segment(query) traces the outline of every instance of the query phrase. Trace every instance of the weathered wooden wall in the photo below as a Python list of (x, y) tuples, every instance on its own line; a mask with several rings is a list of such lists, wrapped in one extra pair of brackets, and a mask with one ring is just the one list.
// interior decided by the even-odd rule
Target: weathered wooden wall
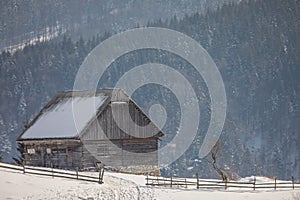
[(158, 159), (156, 150), (157, 148), (157, 141), (154, 139), (129, 139), (127, 140), (116, 140), (112, 141), (108, 140), (103, 140), (87, 141), (83, 142), (84, 146), (83, 151), (82, 163), (84, 167), (89, 167), (93, 166), (95, 162), (101, 162), (108, 166), (114, 167), (119, 166), (144, 165), (157, 165)]
[[(107, 106), (105, 108), (101, 113), (96, 120), (91, 123), (86, 131), (82, 134), (81, 139), (84, 140), (93, 140), (114, 139), (125, 139), (134, 138), (133, 136), (140, 138), (145, 138), (152, 137), (155, 135), (160, 133), (159, 129), (152, 123), (149, 119), (134, 103), (130, 101), (128, 105), (120, 103), (113, 104), (111, 103)], [(130, 124), (130, 117), (137, 125), (147, 127), (144, 129), (140, 129), (140, 131)], [(121, 122), (121, 124), (125, 127), (129, 134), (125, 133), (124, 131), (119, 128), (114, 118)], [(129, 106), (130, 116), (127, 111), (126, 106)], [(112, 105), (114, 108), (114, 115), (112, 112)]]
[[(153, 172), (153, 168), (155, 170), (154, 174), (159, 174), (158, 163), (158, 157), (157, 153), (158, 147), (158, 139), (157, 135), (160, 133), (158, 129), (142, 111), (136, 106), (134, 102), (130, 101), (126, 102), (123, 98), (122, 101), (108, 104), (95, 121), (93, 121), (81, 136), (84, 148), (83, 149), (83, 154), (82, 163), (84, 167), (91, 167), (97, 162), (103, 162), (107, 167), (118, 168), (123, 167), (133, 169), (138, 167), (140, 172)], [(123, 125), (127, 125), (126, 129), (129, 130), (129, 135), (119, 128), (114, 118), (118, 118)], [(130, 124), (128, 117), (130, 118), (138, 125), (143, 126), (147, 125), (147, 129), (136, 129), (136, 127), (128, 125)], [(130, 114), (129, 116), (126, 107), (128, 105)], [(105, 149), (105, 154), (100, 152), (101, 149)], [(112, 112), (112, 107), (114, 107), (114, 116)]]
[[(66, 140), (58, 140), (54, 141), (50, 140), (44, 140), (40, 141), (32, 141), (24, 142), (24, 148), (25, 164), (35, 166), (50, 167), (52, 166), (56, 168), (74, 168), (82, 166), (81, 162), (82, 154), (83, 148), (82, 150), (82, 145), (80, 141), (75, 142)], [(35, 153), (32, 154), (28, 153), (28, 149), (34, 149)], [(51, 152), (47, 152), (47, 149), (50, 149)]]

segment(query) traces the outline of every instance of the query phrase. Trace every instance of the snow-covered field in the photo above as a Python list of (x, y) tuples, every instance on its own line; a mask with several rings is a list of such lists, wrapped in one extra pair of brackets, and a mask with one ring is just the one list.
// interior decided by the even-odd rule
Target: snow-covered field
[(6, 200), (11, 199), (90, 199), (130, 199), (140, 200), (155, 199), (165, 199), (169, 200), (174, 199), (214, 199), (220, 199), (224, 200), (228, 199), (233, 200), (245, 199), (264, 200), (293, 200), (300, 199), (300, 190), (260, 190), (256, 191), (246, 190), (207, 190), (190, 188), (173, 188), (151, 187), (145, 186), (145, 176), (133, 175), (109, 172), (105, 172), (104, 177), (104, 184), (92, 183), (75, 180), (70, 180), (62, 178), (56, 178), (25, 174), (16, 171), (0, 168), (0, 199)]

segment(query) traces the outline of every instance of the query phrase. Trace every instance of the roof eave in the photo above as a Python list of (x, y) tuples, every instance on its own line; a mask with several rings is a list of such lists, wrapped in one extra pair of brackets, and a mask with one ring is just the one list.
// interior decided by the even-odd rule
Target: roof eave
[(78, 137), (57, 137), (53, 138), (19, 138), (18, 137), (17, 142), (32, 141), (40, 141), (44, 140), (44, 141), (48, 140), (46, 141), (55, 140), (80, 140), (80, 138)]

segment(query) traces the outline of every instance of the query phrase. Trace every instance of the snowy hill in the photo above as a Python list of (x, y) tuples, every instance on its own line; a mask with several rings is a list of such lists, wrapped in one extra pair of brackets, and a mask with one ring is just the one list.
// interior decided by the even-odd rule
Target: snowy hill
[[(119, 173), (105, 172), (104, 180), (104, 184), (91, 183), (75, 180), (71, 180), (60, 178), (56, 178), (33, 175), (25, 174), (7, 169), (0, 168), (0, 193), (2, 199), (127, 199), (191, 199), (234, 199), (259, 199), (264, 200), (299, 199), (300, 195), (300, 190), (261, 190), (257, 191), (233, 189), (225, 190), (208, 190), (189, 188), (173, 188), (151, 187), (145, 186), (145, 176), (123, 174)], [(257, 181), (266, 181), (266, 178), (259, 177)], [(86, 172), (89, 174), (93, 174), (93, 172)]]

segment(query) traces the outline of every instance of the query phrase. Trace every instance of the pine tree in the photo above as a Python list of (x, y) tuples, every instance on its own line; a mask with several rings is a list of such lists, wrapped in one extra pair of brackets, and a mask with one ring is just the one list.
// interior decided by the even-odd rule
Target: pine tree
[[(24, 151), (24, 144), (22, 143), (18, 143), (17, 152), (18, 150), (19, 154), (17, 157), (13, 157), (13, 161), (14, 160), (16, 164), (20, 165), (24, 165), (25, 158)], [(24, 122), (23, 131), (25, 131), (29, 126), (29, 120), (27, 120)]]
[(20, 155), (16, 157), (13, 157), (13, 161), (14, 160), (16, 164), (21, 165), (25, 164), (24, 163), (25, 158), (24, 153), (24, 144), (20, 143), (18, 143), (18, 145), (17, 149)]

